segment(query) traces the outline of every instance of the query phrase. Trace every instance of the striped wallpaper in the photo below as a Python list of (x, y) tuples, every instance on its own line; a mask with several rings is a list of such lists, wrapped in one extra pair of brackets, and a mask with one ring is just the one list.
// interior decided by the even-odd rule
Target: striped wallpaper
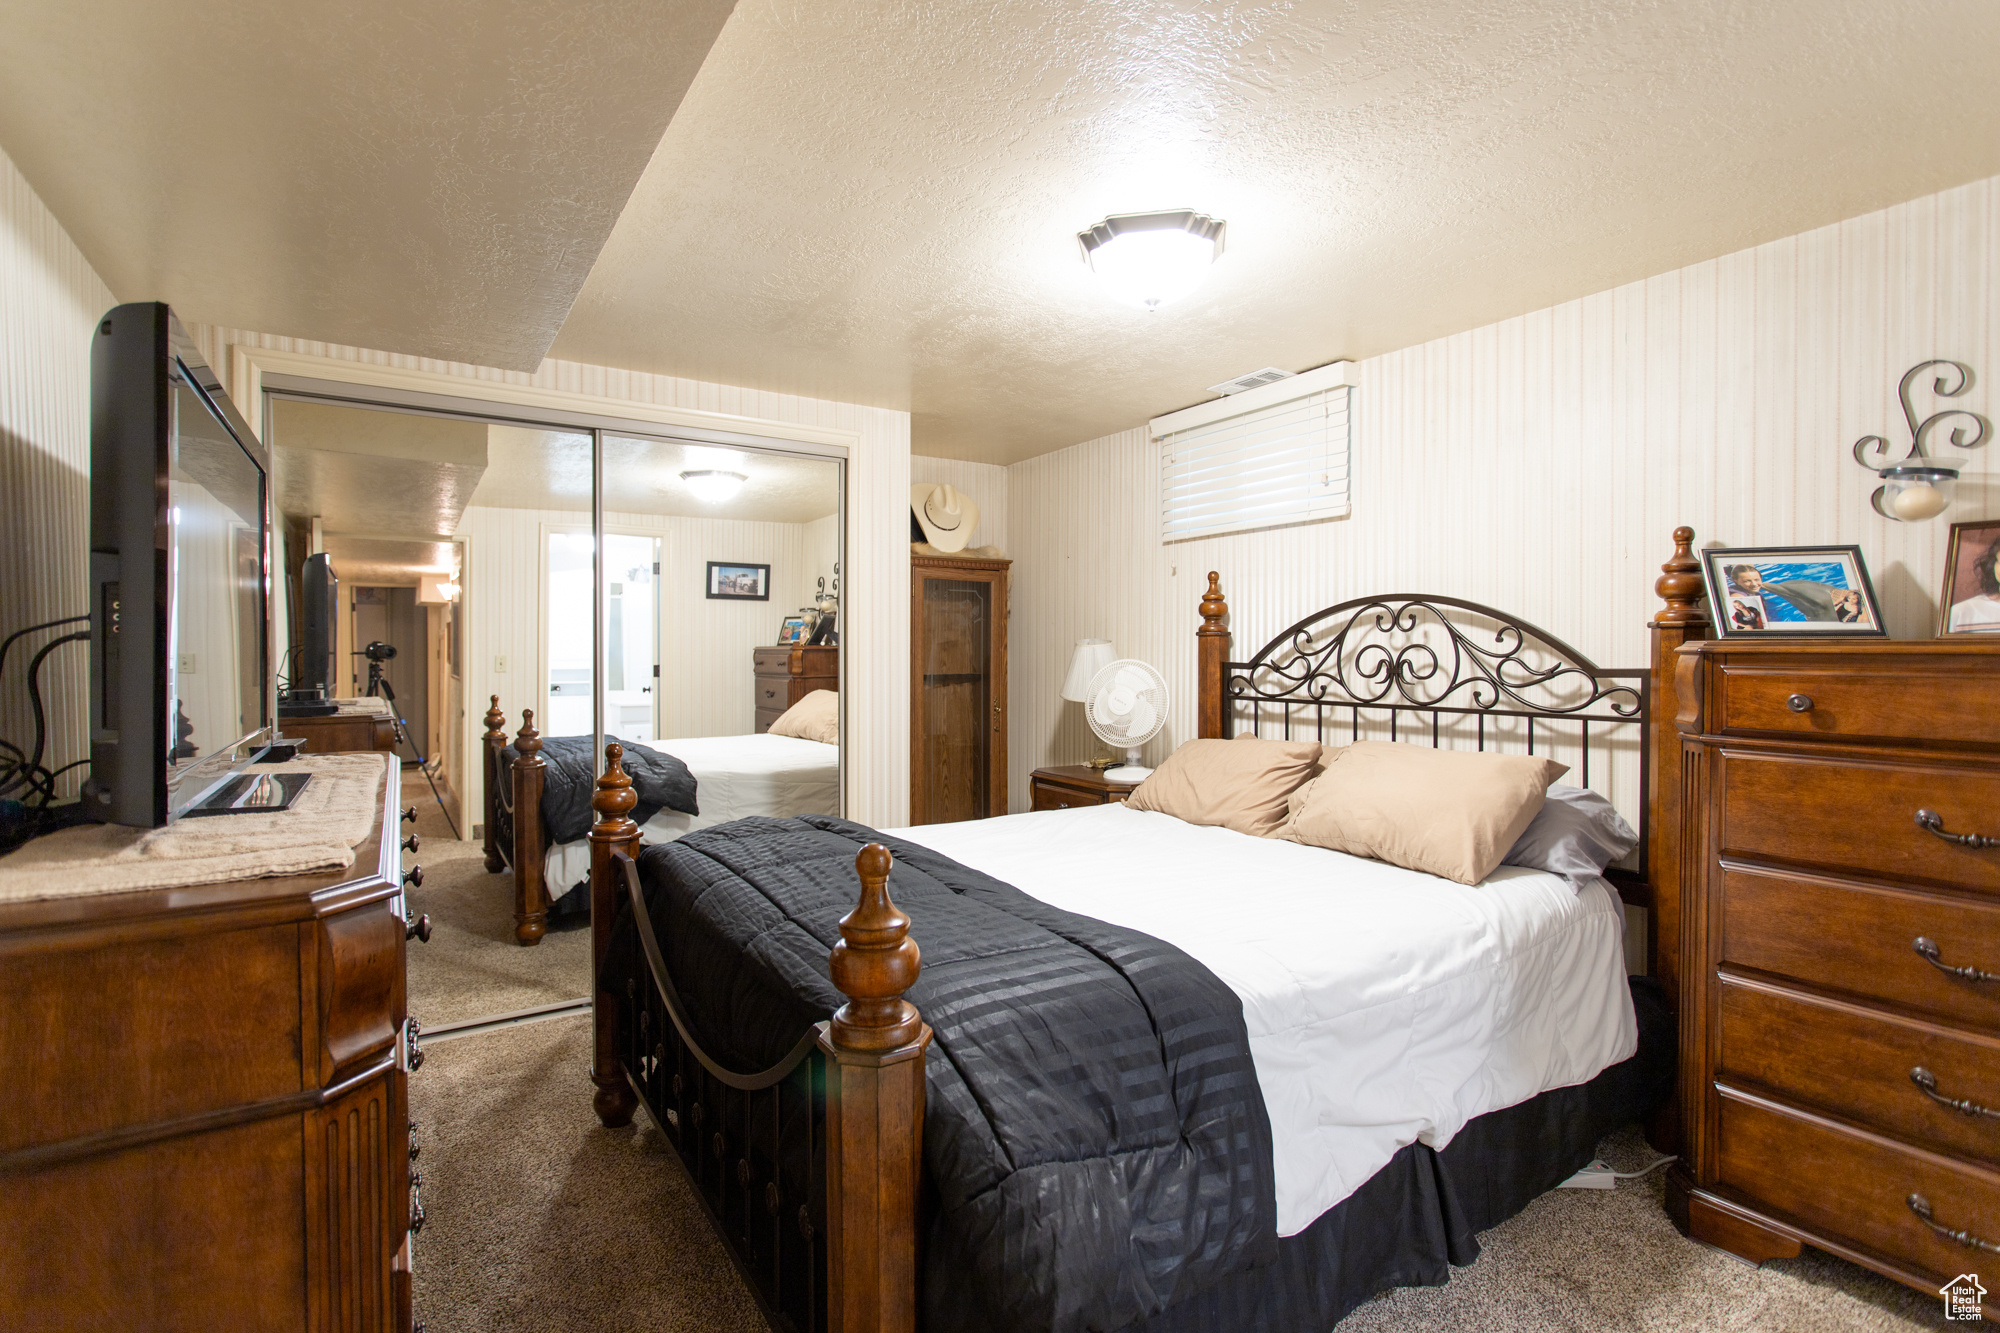
[(1850, 459), (1851, 443), (1870, 432), (1908, 443), (1894, 390), (1904, 369), (1934, 355), (1968, 362), (1980, 384), (1959, 402), (1991, 416), (2000, 352), (2000, 177), (1364, 362), (1356, 393), (1354, 516), (1318, 525), (1162, 546), (1157, 533), (1158, 458), (1143, 425), (1008, 468), (1015, 597), (1011, 650), (1013, 805), (1026, 809), (1028, 773), (1039, 764), (1080, 761), (1091, 743), (1078, 706), (1057, 693), (1075, 639), (1096, 635), (1164, 670), (1173, 690), (1171, 724), (1147, 752), (1152, 763), (1194, 732), (1194, 633), (1205, 572), (1219, 570), (1244, 654), (1311, 609), (1372, 592), (1416, 591), (1455, 595), (1504, 608), (1548, 629), (1606, 667), (1644, 664), (1654, 581), (1678, 522), (1715, 545), (1860, 543), (1894, 636), (1923, 638), (1933, 632), (1948, 522), (2000, 515), (1999, 445), (1974, 456), (1947, 518), (1916, 526), (1891, 523), (1868, 508), (1875, 479)]
[(1009, 555), (1013, 554), (1007, 545), (1008, 531), (1009, 469), (1000, 466), (917, 455), (911, 457), (911, 483), (949, 484), (969, 497), (980, 510), (980, 522), (969, 539), (970, 546), (998, 546)]
[[(218, 370), (230, 365), (229, 347), (244, 346), (417, 372), (437, 377), (437, 391), (475, 397), (479, 382), (522, 385), (586, 395), (599, 400), (598, 410), (616, 417), (622, 404), (660, 405), (853, 432), (859, 439), (849, 458), (847, 516), (850, 553), (842, 576), (843, 642), (850, 689), (845, 704), (847, 735), (846, 807), (849, 817), (881, 827), (896, 827), (908, 821), (908, 547), (905, 540), (910, 472), (909, 413), (549, 359), (532, 375), (211, 326), (191, 329)], [(483, 713), (484, 694), (473, 691), (471, 714)]]
[[(87, 593), (90, 349), (95, 323), (116, 300), (4, 152), (0, 152), (0, 516), (0, 638), (30, 624), (85, 612)], [(52, 769), (87, 758), (87, 644), (77, 643), (55, 650), (42, 671), (50, 740), (43, 762)], [(26, 690), (27, 659), (54, 634), (44, 633), (25, 638), (10, 654), (0, 684), (0, 736), (26, 747), (32, 739), (31, 711)], [(72, 770), (59, 791), (72, 796), (84, 770)]]

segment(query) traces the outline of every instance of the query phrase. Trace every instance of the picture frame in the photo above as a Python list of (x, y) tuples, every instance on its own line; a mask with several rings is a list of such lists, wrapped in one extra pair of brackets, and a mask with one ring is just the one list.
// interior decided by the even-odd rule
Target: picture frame
[(706, 566), (705, 595), (710, 600), (768, 601), (770, 597), (770, 565), (730, 561), (707, 561)]
[(1938, 637), (1971, 637), (1981, 635), (2000, 635), (2000, 549), (2000, 519), (1953, 523), (1948, 534), (1943, 586), (1941, 590)]
[(792, 614), (783, 618), (778, 641), (779, 645), (792, 645), (802, 643), (811, 631), (804, 614)]
[(1886, 637), (1880, 610), (1859, 546), (1854, 545), (1706, 549), (1701, 553), (1703, 573), (1715, 627), (1723, 638), (1814, 637)]

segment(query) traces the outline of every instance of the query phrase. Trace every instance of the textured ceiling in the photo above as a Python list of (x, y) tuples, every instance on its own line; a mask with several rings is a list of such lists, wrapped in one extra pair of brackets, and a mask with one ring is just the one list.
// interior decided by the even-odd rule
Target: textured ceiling
[[(2000, 5), (1991, 0), (1414, 0), (1368, 3), (1034, 0), (1004, 5), (740, 0), (617, 223), (551, 353), (576, 360), (912, 410), (916, 452), (1006, 462), (1081, 441), (1207, 397), (1206, 385), (1271, 364), (1292, 370), (1393, 350), (2000, 172)], [(1198, 295), (1154, 315), (1114, 304), (1080, 264), (1072, 235), (1106, 213), (1189, 206), (1228, 220), (1228, 251)]]
[(216, 0), (0, 0), (0, 142), (120, 300), (166, 299), (185, 319), (528, 371), (537, 366), (730, 8), (733, 0), (578, 0), (555, 6), (524, 0), (366, 0), (274, 6)]
[(320, 519), (325, 533), (381, 537), (449, 539), (487, 468), (487, 425), (417, 415), (286, 400), (274, 402), (272, 436), (277, 507), (282, 514)]
[[(606, 510), (619, 513), (804, 523), (835, 513), (839, 502), (838, 465), (823, 459), (611, 436), (605, 441)], [(589, 511), (591, 494), (590, 437), (497, 426), (490, 428), (489, 466), (471, 502), (482, 506)], [(678, 479), (682, 470), (715, 469), (740, 472), (747, 478), (741, 490), (727, 502), (713, 505), (695, 498)]]
[(324, 544), (338, 578), (349, 585), (417, 587), (420, 583), (419, 574), (445, 574), (457, 571), (457, 547), (450, 542), (428, 543), (330, 535)]

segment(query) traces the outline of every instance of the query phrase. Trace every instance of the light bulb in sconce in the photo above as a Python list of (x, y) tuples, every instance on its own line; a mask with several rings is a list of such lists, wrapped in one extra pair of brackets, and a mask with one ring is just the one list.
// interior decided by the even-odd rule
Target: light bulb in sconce
[(1959, 460), (1934, 458), (1925, 453), (1927, 438), (1940, 423), (1953, 416), (1967, 419), (1950, 430), (1949, 443), (1959, 449), (1972, 449), (1984, 444), (1991, 430), (1987, 418), (1963, 408), (1946, 408), (1919, 422), (1911, 397), (1912, 382), (1925, 370), (1940, 366), (1931, 390), (1940, 397), (1954, 398), (1968, 391), (1974, 382), (1971, 369), (1961, 363), (1935, 359), (1918, 364), (1904, 374), (1897, 393), (1912, 436), (1907, 457), (1893, 462), (1888, 457), (1890, 445), (1884, 436), (1870, 435), (1858, 440), (1851, 450), (1856, 461), (1876, 474), (1883, 481), (1870, 498), (1873, 508), (1884, 517), (1901, 522), (1921, 522), (1938, 516), (1951, 504), (1961, 468)]

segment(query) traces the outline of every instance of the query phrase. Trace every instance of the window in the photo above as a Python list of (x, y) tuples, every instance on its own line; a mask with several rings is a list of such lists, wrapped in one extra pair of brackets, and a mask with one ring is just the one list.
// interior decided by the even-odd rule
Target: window
[(1162, 452), (1162, 543), (1345, 517), (1350, 511), (1351, 403), (1353, 362), (1340, 362), (1152, 420), (1152, 433)]

